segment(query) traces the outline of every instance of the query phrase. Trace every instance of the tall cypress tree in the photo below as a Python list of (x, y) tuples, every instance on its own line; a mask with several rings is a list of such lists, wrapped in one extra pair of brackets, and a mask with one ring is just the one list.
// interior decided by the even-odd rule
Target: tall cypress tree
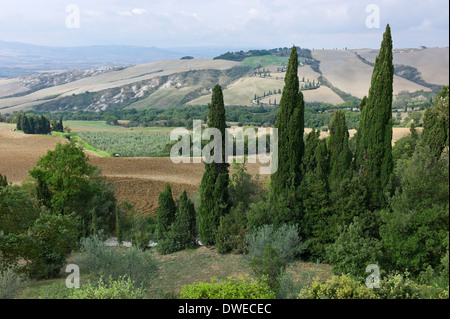
[(302, 177), (302, 159), (304, 152), (304, 143), (303, 139), (304, 131), (304, 104), (303, 95), (299, 90), (298, 67), (298, 54), (295, 46), (293, 46), (291, 52), (287, 68), (285, 79), (285, 83), (279, 105), (280, 107), (275, 125), (278, 130), (278, 166), (277, 170), (271, 177), (271, 192), (275, 195), (281, 193), (285, 190), (294, 190), (300, 185)]
[(330, 134), (328, 140), (328, 147), (330, 159), (330, 172), (328, 180), (330, 187), (334, 188), (337, 183), (339, 183), (342, 178), (349, 177), (352, 158), (352, 154), (349, 145), (349, 134), (345, 119), (345, 113), (342, 111), (337, 111), (332, 119), (329, 132)]
[(385, 206), (385, 198), (384, 193), (389, 182), (393, 171), (392, 144), (392, 113), (393, 79), (394, 71), (393, 60), (391, 31), (388, 24), (384, 33), (380, 51), (375, 61), (369, 92), (367, 99), (362, 107), (357, 149), (356, 167), (358, 175), (363, 178), (368, 190), (368, 198), (371, 210)]
[(171, 189), (170, 184), (167, 184), (165, 190), (160, 193), (158, 200), (159, 205), (156, 211), (156, 218), (157, 222), (156, 231), (156, 236), (158, 240), (164, 239), (168, 232), (172, 224), (175, 220), (176, 209), (176, 204), (173, 198)]
[(221, 132), (222, 144), (222, 159), (221, 163), (211, 162), (213, 163), (205, 163), (205, 171), (202, 177), (200, 188), (200, 202), (198, 214), (199, 228), (199, 232), (200, 238), (203, 244), (210, 245), (214, 244), (215, 240), (215, 234), (219, 225), (220, 217), (225, 215), (229, 212), (231, 205), (228, 191), (229, 179), (229, 171), (228, 173), (229, 164), (225, 162), (225, 133), (226, 125), (225, 110), (222, 89), (220, 85), (216, 85), (213, 89), (211, 101), (209, 105), (208, 121), (207, 123), (209, 128), (217, 128)]

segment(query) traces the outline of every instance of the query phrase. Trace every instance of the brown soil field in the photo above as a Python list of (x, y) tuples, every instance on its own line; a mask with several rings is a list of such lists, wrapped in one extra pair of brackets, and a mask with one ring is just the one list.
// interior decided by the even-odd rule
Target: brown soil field
[[(154, 215), (158, 202), (159, 193), (164, 190), (166, 184), (170, 184), (174, 197), (178, 197), (184, 189), (189, 195), (198, 190), (204, 170), (204, 163), (182, 163), (176, 164), (172, 162), (170, 158), (165, 157), (157, 158), (144, 157), (128, 158), (106, 158), (89, 155), (90, 159), (90, 163), (101, 168), (104, 175), (115, 184), (116, 190), (115, 194), (119, 202), (123, 201), (127, 201), (134, 204), (136, 209), (147, 215)], [(259, 164), (247, 164), (249, 174), (256, 175), (259, 171)], [(263, 175), (260, 179), (262, 183), (268, 180), (268, 175)]]
[[(116, 196), (119, 202), (127, 201), (135, 205), (136, 209), (147, 215), (155, 215), (159, 193), (164, 190), (167, 183), (171, 185), (174, 197), (178, 197), (181, 192), (185, 189), (189, 195), (198, 190), (204, 170), (204, 163), (184, 163), (176, 164), (172, 162), (170, 158), (157, 158), (151, 157), (131, 158), (99, 157), (94, 153), (86, 151), (89, 157), (90, 163), (101, 168), (104, 175), (116, 185)], [(8, 181), (18, 185), (28, 176), (28, 172), (36, 163), (40, 157), (46, 154), (47, 150), (54, 149), (57, 143), (67, 141), (61, 138), (37, 135), (28, 135), (14, 131), (14, 125), (0, 124), (0, 173), (7, 176)], [(393, 143), (400, 138), (410, 133), (408, 128), (394, 128)], [(247, 172), (255, 176), (259, 173), (260, 163), (247, 163)], [(270, 175), (260, 175), (260, 181), (263, 183), (269, 180)], [(321, 132), (321, 137), (327, 137), (327, 132)], [(350, 136), (354, 135), (354, 130), (350, 130)], [(309, 133), (310, 129), (305, 129), (305, 133)]]
[(46, 154), (48, 150), (53, 150), (57, 143), (65, 143), (67, 140), (55, 137), (40, 135), (28, 135), (21, 132), (14, 132), (15, 125), (5, 124), (0, 124), (0, 174), (6, 175), (8, 181), (17, 184), (21, 183), (28, 175), (28, 171), (33, 168), (40, 157)]

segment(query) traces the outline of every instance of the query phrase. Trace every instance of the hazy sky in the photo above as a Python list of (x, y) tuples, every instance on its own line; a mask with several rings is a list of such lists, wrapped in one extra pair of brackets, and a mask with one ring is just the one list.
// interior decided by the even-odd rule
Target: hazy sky
[[(270, 48), (296, 45), (307, 48), (379, 48), (382, 34), (387, 23), (391, 25), (394, 47), (399, 48), (424, 46), (449, 46), (449, 6), (447, 0), (384, 0), (353, 1), (315, 0), (279, 0), (202, 0), (186, 1), (156, 0), (41, 0), (0, 0), (0, 41), (14, 41), (53, 46), (71, 46), (105, 44), (120, 44), (158, 47), (162, 48), (208, 46)], [(376, 10), (365, 11), (370, 4), (375, 4), (379, 10), (380, 28), (368, 28), (365, 22), (376, 22)], [(77, 23), (76, 10), (79, 10), (79, 26)]]

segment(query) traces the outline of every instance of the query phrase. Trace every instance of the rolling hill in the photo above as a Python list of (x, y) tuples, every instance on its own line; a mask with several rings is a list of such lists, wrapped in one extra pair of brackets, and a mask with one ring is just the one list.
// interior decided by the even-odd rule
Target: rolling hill
[[(9, 113), (21, 110), (55, 111), (60, 110), (76, 111), (81, 110), (99, 111), (114, 108), (166, 108), (172, 106), (207, 104), (210, 100), (210, 90), (217, 82), (224, 87), (225, 104), (249, 106), (259, 103), (266, 104), (279, 102), (281, 96), (279, 92), (283, 88), (285, 68), (287, 59), (284, 55), (278, 56), (265, 55), (261, 56), (244, 58), (239, 61), (207, 58), (169, 60), (125, 66), (113, 66), (78, 70), (50, 71), (24, 75), (13, 78), (0, 78), (0, 113)], [(308, 55), (299, 58), (299, 74), (300, 84), (304, 91), (305, 101), (332, 104), (340, 104), (349, 99), (360, 99), (368, 93), (376, 50), (362, 49), (358, 50), (307, 50)], [(394, 63), (397, 71), (394, 80), (394, 96), (409, 96), (404, 92), (414, 93), (415, 102), (426, 98), (426, 92), (430, 92), (438, 85), (448, 84), (449, 67), (449, 48), (420, 48), (418, 49), (395, 49), (394, 54)]]

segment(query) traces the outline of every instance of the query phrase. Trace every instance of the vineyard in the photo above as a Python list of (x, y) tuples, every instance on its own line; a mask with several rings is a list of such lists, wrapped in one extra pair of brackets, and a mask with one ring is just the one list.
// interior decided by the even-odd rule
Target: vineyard
[(82, 131), (77, 133), (78, 136), (90, 145), (96, 148), (112, 154), (118, 154), (122, 157), (152, 157), (167, 156), (169, 151), (167, 150), (166, 145), (170, 143), (170, 133), (125, 132), (107, 132), (103, 131), (96, 132)]

